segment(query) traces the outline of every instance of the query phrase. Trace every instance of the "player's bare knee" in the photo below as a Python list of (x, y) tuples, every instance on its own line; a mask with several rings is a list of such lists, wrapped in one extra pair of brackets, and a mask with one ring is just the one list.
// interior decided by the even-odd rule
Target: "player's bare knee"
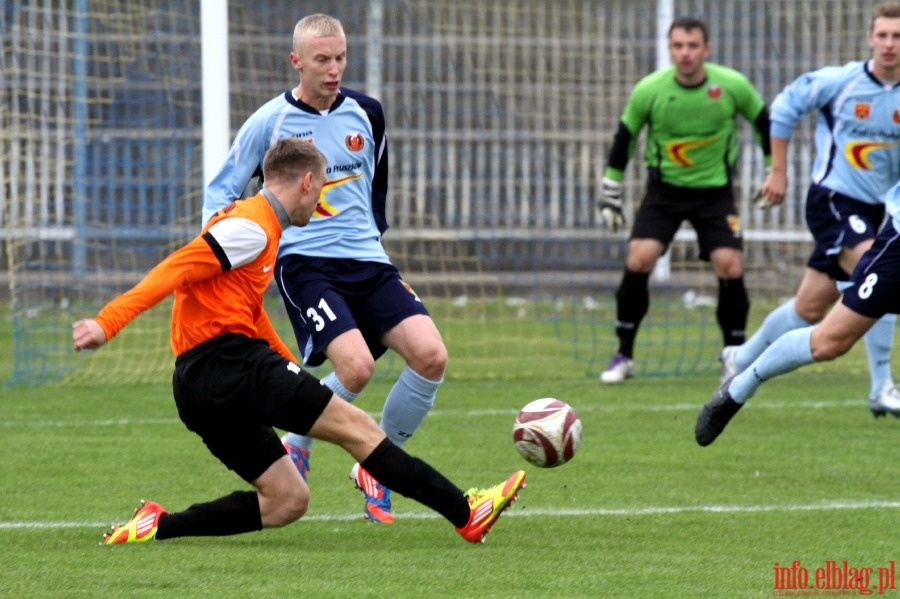
[(286, 507), (288, 521), (291, 522), (298, 520), (306, 514), (309, 506), (309, 492), (305, 493), (292, 495)]
[(434, 343), (427, 350), (420, 352), (415, 356), (411, 358), (408, 364), (412, 370), (424, 378), (433, 381), (437, 381), (442, 379), (448, 362), (448, 353), (443, 343)]
[(729, 281), (739, 279), (744, 275), (743, 265), (740, 263), (729, 267), (724, 270), (723, 274), (720, 278)]
[(307, 489), (298, 488), (296, 492), (293, 492), (279, 498), (278, 507), (273, 515), (272, 522), (272, 526), (277, 527), (286, 525), (296, 521), (304, 516), (308, 509), (310, 496)]
[(733, 280), (741, 278), (744, 273), (742, 260), (738, 258), (737, 258), (720, 261), (714, 265), (714, 273), (718, 279), (727, 280)]
[(655, 257), (651, 258), (643, 255), (629, 255), (626, 260), (625, 266), (627, 271), (632, 272), (646, 274), (652, 271), (657, 261)]
[(743, 261), (743, 256), (740, 250), (733, 248), (718, 248), (710, 253), (710, 262), (714, 273), (717, 278), (723, 280), (732, 280), (741, 278), (744, 274)]
[(815, 362), (831, 361), (847, 353), (853, 344), (840, 339), (826, 338), (812, 336), (810, 343), (811, 354)]
[(364, 390), (374, 373), (375, 363), (372, 359), (359, 358), (352, 361), (336, 365), (336, 373), (343, 386), (349, 391), (353, 393), (359, 393)]
[(795, 303), (795, 311), (798, 316), (809, 323), (817, 323), (821, 321), (827, 312), (827, 306), (823, 306), (812, 304), (801, 304), (799, 301)]

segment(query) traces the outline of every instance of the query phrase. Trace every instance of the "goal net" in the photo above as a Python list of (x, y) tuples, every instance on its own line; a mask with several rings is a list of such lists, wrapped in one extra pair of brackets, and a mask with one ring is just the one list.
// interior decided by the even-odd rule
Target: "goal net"
[[(230, 89), (201, 90), (200, 4), (191, 1), (27, 0), (5, 5), (1, 12), (0, 217), (2, 288), (12, 333), (15, 382), (157, 381), (170, 374), (169, 305), (159, 306), (130, 325), (112, 345), (88, 359), (71, 351), (71, 321), (92, 315), (107, 301), (136, 282), (146, 270), (197, 232), (202, 198), (201, 94), (229, 94), (231, 134), (260, 104), (296, 83), (288, 58), (293, 24), (305, 14), (321, 11), (341, 18), (348, 35), (349, 55), (344, 84), (380, 98), (385, 106), (392, 159), (387, 252), (429, 306), (452, 354), (450, 377), (596, 376), (615, 347), (613, 294), (623, 269), (627, 233), (612, 234), (598, 227), (596, 189), (618, 120), (633, 83), (659, 66), (661, 38), (672, 15), (695, 14), (709, 22), (713, 61), (742, 70), (768, 101), (801, 72), (868, 56), (869, 3), (782, 0), (721, 2), (592, 0), (457, 2), (452, 0), (288, 1), (229, 2)], [(810, 247), (802, 204), (812, 158), (812, 119), (797, 129), (791, 146), (788, 204), (766, 213), (754, 209), (747, 200), (763, 178), (761, 156), (748, 123), (740, 123), (742, 157), (736, 188), (746, 245), (747, 281), (754, 308), (750, 325), (795, 290)], [(721, 339), (715, 317), (717, 285), (708, 265), (699, 261), (692, 231), (685, 227), (669, 251), (668, 269), (651, 279), (651, 307), (637, 342), (641, 375), (713, 371)], [(646, 176), (636, 153), (626, 176), (626, 212), (632, 213)], [(295, 345), (276, 292), (268, 311), (289, 343)]]

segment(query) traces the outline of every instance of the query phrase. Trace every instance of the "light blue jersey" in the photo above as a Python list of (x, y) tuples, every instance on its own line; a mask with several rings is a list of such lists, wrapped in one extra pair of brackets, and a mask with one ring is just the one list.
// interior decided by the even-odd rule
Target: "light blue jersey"
[(816, 156), (811, 174), (813, 182), (865, 203), (876, 204), (885, 202), (885, 193), (900, 177), (900, 86), (883, 85), (871, 72), (871, 62), (856, 61), (839, 67), (827, 67), (801, 75), (776, 97), (770, 108), (770, 136), (789, 139), (793, 128), (803, 115), (814, 110), (818, 111), (815, 133)]
[(290, 254), (327, 258), (339, 258), (391, 263), (381, 243), (381, 236), (386, 229), (385, 204), (387, 189), (387, 149), (383, 111), (379, 101), (343, 87), (341, 93), (329, 110), (321, 112), (294, 98), (290, 91), (272, 99), (251, 115), (238, 132), (224, 165), (208, 186), (202, 213), (204, 223), (217, 211), (239, 198), (252, 177), (262, 175), (261, 167), (265, 153), (279, 138), (296, 137), (313, 142), (327, 158), (327, 178), (317, 210), (306, 227), (290, 227), (283, 234), (278, 257)]

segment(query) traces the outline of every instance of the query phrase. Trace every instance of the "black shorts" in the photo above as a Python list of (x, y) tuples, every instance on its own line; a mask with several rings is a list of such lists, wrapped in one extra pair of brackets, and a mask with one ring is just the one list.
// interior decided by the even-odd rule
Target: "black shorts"
[(373, 357), (378, 359), (387, 349), (380, 341), (385, 333), (407, 318), (414, 315), (428, 315), (428, 311), (413, 289), (402, 280), (397, 269), (392, 264), (345, 259), (307, 257), (295, 255), (286, 255), (278, 259), (275, 276), (305, 364), (311, 366), (321, 365), (326, 359), (325, 350), (336, 337), (349, 330), (359, 329)]
[(851, 286), (843, 291), (841, 302), (858, 314), (872, 318), (878, 319), (887, 314), (900, 314), (900, 235), (890, 219), (882, 228), (871, 247), (862, 257), (850, 277)]
[(815, 241), (815, 246), (806, 266), (825, 274), (836, 281), (846, 281), (849, 275), (838, 265), (838, 258), (842, 248), (852, 248), (864, 241), (874, 239), (884, 219), (885, 209), (884, 204), (868, 204), (843, 195), (820, 185), (814, 184), (809, 187), (806, 202), (806, 218), (808, 227)]
[(689, 221), (696, 232), (701, 259), (708, 261), (711, 251), (724, 247), (742, 250), (742, 233), (740, 219), (736, 212), (733, 191), (730, 185), (718, 188), (702, 189), (682, 188), (651, 180), (648, 184), (645, 196), (636, 215), (630, 239), (654, 239), (668, 247), (684, 220)]
[(214, 456), (249, 483), (255, 480), (286, 452), (273, 426), (303, 435), (308, 432), (332, 397), (332, 392), (314, 377), (270, 348), (264, 340), (229, 334), (208, 341), (177, 357), (173, 377), (173, 392), (179, 416), (188, 429), (198, 434)]

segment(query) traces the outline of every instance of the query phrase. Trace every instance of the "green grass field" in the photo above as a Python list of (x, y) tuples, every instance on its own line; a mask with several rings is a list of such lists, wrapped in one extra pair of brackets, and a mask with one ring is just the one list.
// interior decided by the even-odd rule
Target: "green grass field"
[[(102, 547), (97, 544), (108, 523), (128, 517), (140, 498), (154, 499), (173, 511), (245, 486), (213, 459), (177, 419), (167, 380), (152, 385), (2, 387), (0, 433), (0, 597), (752, 597), (774, 595), (776, 562), (785, 567), (799, 560), (815, 585), (815, 571), (829, 560), (874, 570), (869, 587), (878, 586), (878, 571), (898, 558), (897, 450), (900, 420), (872, 419), (864, 402), (867, 380), (863, 351), (859, 347), (839, 363), (814, 366), (767, 384), (713, 446), (700, 449), (692, 439), (696, 412), (717, 385), (717, 376), (639, 377), (618, 388), (603, 387), (576, 368), (571, 379), (522, 378), (506, 380), (448, 377), (432, 414), (406, 449), (430, 461), (462, 487), (492, 485), (520, 467), (528, 469), (528, 486), (481, 546), (464, 543), (446, 522), (404, 497), (395, 498), (396, 524), (385, 528), (363, 521), (361, 496), (346, 478), (352, 461), (336, 448), (319, 443), (314, 451), (310, 481), (313, 498), (308, 517), (286, 528), (226, 538), (178, 539), (146, 545)], [(581, 450), (572, 462), (554, 471), (528, 467), (512, 448), (511, 427), (517, 409), (529, 400), (550, 395), (570, 402), (581, 415), (585, 429)], [(376, 414), (390, 382), (378, 380), (362, 395), (359, 405)], [(11, 373), (10, 352), (0, 354), (0, 378)]]

